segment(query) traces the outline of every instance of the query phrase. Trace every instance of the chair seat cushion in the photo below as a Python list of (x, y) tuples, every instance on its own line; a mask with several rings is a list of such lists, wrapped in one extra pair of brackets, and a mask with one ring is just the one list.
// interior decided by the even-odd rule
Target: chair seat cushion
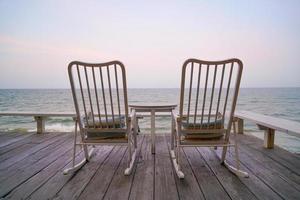
[(224, 135), (224, 133), (195, 133), (191, 134), (186, 134), (184, 137), (184, 139), (201, 139), (205, 140), (218, 139), (222, 138)]
[(183, 130), (201, 130), (201, 132), (197, 133), (198, 132), (189, 133), (185, 133), (184, 136), (185, 138), (192, 139), (217, 139), (223, 137), (224, 133), (223, 132), (211, 133), (207, 132), (207, 133), (202, 131), (205, 130), (220, 130), (224, 128), (224, 123), (222, 118), (219, 118), (219, 119), (208, 122), (208, 121), (202, 123), (196, 123), (184, 121), (182, 123)]
[(97, 129), (87, 129), (86, 134), (87, 138), (90, 139), (113, 139), (126, 138), (126, 131), (125, 129), (121, 129), (117, 132), (110, 132), (109, 130), (106, 132), (101, 129), (97, 131)]
[(216, 119), (218, 120), (214, 120), (209, 122), (197, 123), (194, 124), (193, 122), (189, 121), (190, 122), (184, 121), (182, 123), (183, 128), (188, 129), (219, 129), (223, 128), (223, 120), (221, 119)]
[(123, 116), (114, 116), (114, 118), (110, 117), (107, 118), (107, 121), (105, 117), (101, 117), (100, 121), (99, 119), (96, 115), (95, 117), (93, 122), (93, 120), (90, 116), (88, 119), (88, 124), (85, 119), (85, 127), (88, 128), (121, 128), (125, 127), (125, 116), (121, 115)]
[(125, 138), (126, 136), (126, 129), (124, 129), (125, 125), (125, 116), (114, 116), (114, 118), (110, 117), (107, 118), (107, 121), (105, 117), (101, 117), (101, 121), (97, 116), (95, 116), (94, 121), (89, 116), (88, 123), (84, 119), (85, 123), (86, 135), (88, 139), (108, 139)]

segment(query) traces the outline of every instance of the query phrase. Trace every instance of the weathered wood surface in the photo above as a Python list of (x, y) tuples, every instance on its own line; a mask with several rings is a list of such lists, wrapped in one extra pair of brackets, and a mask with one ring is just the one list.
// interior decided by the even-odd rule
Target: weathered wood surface
[[(100, 146), (96, 148), (94, 157), (75, 174), (63, 175), (61, 171), (71, 165), (72, 145), (73, 134), (67, 133), (48, 133), (43, 135), (31, 134), (0, 134), (0, 140), (2, 145), (0, 149), (0, 198), (7, 199), (300, 199), (300, 157), (278, 147), (271, 150), (265, 149), (261, 146), (262, 140), (246, 135), (239, 135), (241, 168), (249, 173), (250, 178), (239, 178), (228, 171), (224, 166), (220, 165), (216, 153), (221, 154), (220, 148), (215, 152), (208, 148), (184, 148), (181, 155), (182, 169), (185, 174), (185, 179), (179, 180), (174, 173), (168, 151), (170, 147), (170, 136), (157, 136), (156, 145), (156, 155), (151, 154), (151, 139), (149, 135), (138, 135), (138, 145), (137, 162), (132, 174), (128, 176), (123, 175), (124, 170), (127, 163), (127, 147)], [(235, 164), (233, 149), (227, 156), (229, 162)], [(78, 152), (77, 157), (78, 162), (83, 156), (82, 152)], [(9, 142), (14, 139), (13, 143)]]
[(154, 162), (155, 158), (151, 152), (151, 139), (148, 135), (147, 137), (145, 137), (141, 152), (138, 156), (137, 159), (136, 169), (134, 174), (134, 178), (131, 187), (129, 199), (145, 199), (143, 200), (153, 199), (154, 190), (153, 186), (155, 177), (154, 166)]
[(251, 121), (259, 125), (261, 125), (268, 128), (284, 132), (291, 135), (298, 137), (300, 137), (300, 123), (298, 122), (293, 121), (274, 117), (261, 114), (248, 111), (236, 111), (234, 115), (237, 118)]
[(76, 117), (76, 113), (74, 113), (68, 112), (70, 113), (62, 112), (0, 112), (0, 116), (25, 116), (32, 117), (36, 116), (43, 117)]

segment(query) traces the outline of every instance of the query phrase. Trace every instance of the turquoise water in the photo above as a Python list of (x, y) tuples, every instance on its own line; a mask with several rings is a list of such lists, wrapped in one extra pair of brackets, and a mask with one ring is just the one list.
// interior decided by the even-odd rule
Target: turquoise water
[[(247, 110), (251, 111), (300, 122), (300, 88), (242, 88), (240, 92), (237, 106), (237, 110)], [(45, 112), (74, 112), (73, 102), (72, 98), (71, 91), (67, 89), (1, 89), (0, 92), (0, 111), (12, 111)], [(129, 104), (164, 104), (173, 103), (177, 104), (179, 100), (179, 89), (128, 89), (128, 96)], [(32, 117), (0, 117), (0, 131), (36, 131), (36, 125)], [(72, 131), (75, 126), (71, 118), (55, 118), (51, 118), (46, 122), (47, 131)], [(300, 153), (300, 139), (282, 133), (278, 133), (275, 138), (276, 143), (290, 151)], [(158, 128), (158, 132), (167, 132), (170, 128), (170, 118), (166, 117), (157, 117), (156, 124)], [(262, 132), (258, 130), (255, 124), (245, 123), (245, 131), (260, 137), (264, 136)], [(142, 119), (139, 124), (143, 132), (149, 132), (149, 119)]]

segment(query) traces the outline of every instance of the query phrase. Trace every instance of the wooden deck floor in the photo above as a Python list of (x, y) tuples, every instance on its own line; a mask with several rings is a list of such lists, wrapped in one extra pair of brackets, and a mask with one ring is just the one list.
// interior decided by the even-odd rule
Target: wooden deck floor
[[(235, 176), (220, 164), (214, 152), (207, 148), (184, 148), (184, 153), (182, 157), (183, 165), (183, 171), (186, 176), (184, 180), (178, 180), (173, 171), (168, 151), (168, 138), (164, 136), (158, 136), (156, 142), (156, 156), (152, 155), (150, 151), (150, 137), (146, 135), (139, 135), (138, 161), (131, 176), (123, 176), (127, 158), (126, 147), (96, 147), (96, 153), (91, 161), (75, 174), (64, 176), (61, 170), (71, 165), (72, 143), (72, 133), (51, 133), (42, 135), (14, 133), (1, 133), (0, 138), (0, 198), (8, 199), (131, 199), (223, 199), (300, 199), (300, 159), (299, 155), (292, 154), (278, 147), (272, 150), (262, 148), (262, 141), (251, 136), (239, 135), (241, 141), (240, 146), (242, 168), (250, 174), (250, 178), (239, 178)], [(233, 152), (228, 155), (229, 161), (233, 161)], [(78, 159), (83, 155), (79, 152)]]

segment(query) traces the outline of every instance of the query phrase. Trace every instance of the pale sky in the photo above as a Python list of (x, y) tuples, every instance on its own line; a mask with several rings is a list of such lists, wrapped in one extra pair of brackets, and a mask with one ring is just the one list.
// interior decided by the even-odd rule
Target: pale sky
[(128, 88), (177, 88), (180, 84), (180, 75), (183, 62), (189, 58), (196, 58), (204, 60), (218, 60), (235, 57), (241, 59), (244, 63), (244, 71), (241, 87), (300, 87), (300, 0), (274, 0), (222, 1), (201, 0), (183, 1), (93, 1), (89, 0), (81, 1), (66, 1), (60, 0), (38, 1), (28, 1), (0, 0), (0, 88), (69, 88), (67, 72), (67, 66), (70, 61), (77, 60), (88, 62), (101, 62), (113, 60), (119, 60), (126, 65)]

